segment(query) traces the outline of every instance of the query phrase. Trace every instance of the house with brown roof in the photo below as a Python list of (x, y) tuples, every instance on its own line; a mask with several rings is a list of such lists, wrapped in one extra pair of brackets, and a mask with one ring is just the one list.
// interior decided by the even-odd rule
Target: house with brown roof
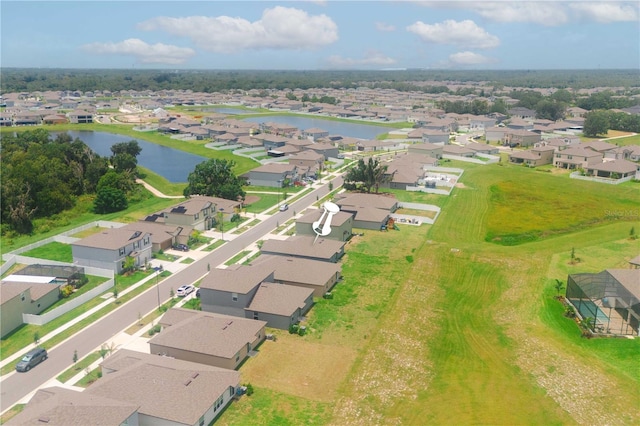
[(479, 154), (499, 155), (499, 151), (498, 147), (487, 144), (482, 144), (474, 142), (468, 142), (464, 147), (472, 150)]
[(437, 159), (442, 159), (443, 151), (443, 145), (436, 145), (432, 143), (426, 142), (410, 145), (408, 148), (408, 154), (419, 154), (423, 155)]
[(88, 124), (93, 123), (93, 113), (84, 110), (78, 109), (68, 113), (67, 116), (69, 118), (69, 122), (73, 124)]
[(344, 254), (344, 250), (345, 242), (336, 240), (313, 236), (303, 235), (296, 235), (290, 237), (285, 240), (273, 239), (269, 239), (264, 241), (260, 251), (264, 254), (271, 254), (275, 255), (300, 257), (309, 259), (335, 263), (339, 261)]
[(593, 150), (582, 144), (577, 146), (565, 149), (561, 151), (557, 151), (554, 156), (554, 166), (559, 168), (574, 169), (580, 168), (584, 169), (588, 168), (588, 166), (597, 164), (602, 162), (603, 154)]
[(25, 280), (15, 281), (10, 276), (0, 283), (0, 337), (4, 338), (7, 335), (12, 331), (23, 324), (23, 314), (38, 314), (48, 308), (59, 300), (60, 292), (60, 283), (56, 282), (55, 277), (46, 277), (49, 279), (38, 279), (42, 277), (34, 277), (34, 280), (30, 280), (25, 276)]
[(381, 185), (382, 188), (400, 189), (405, 190), (409, 187), (417, 186), (421, 180), (425, 177), (426, 167), (431, 166), (437, 166), (438, 160), (427, 155), (412, 153), (411, 151), (403, 155), (396, 155), (391, 162), (387, 164), (387, 171), (385, 175), (389, 180)]
[(623, 159), (618, 160), (614, 160), (586, 165), (585, 172), (586, 176), (602, 177), (614, 179), (620, 179), (635, 176), (638, 171), (640, 171), (640, 165)]
[(299, 168), (296, 164), (274, 163), (268, 163), (249, 171), (249, 180), (253, 186), (264, 186), (280, 188), (289, 182), (294, 182), (303, 176), (299, 176)]
[(263, 282), (258, 288), (254, 297), (249, 305), (245, 309), (247, 318), (266, 321), (269, 327), (288, 330), (291, 325), (299, 323), (310, 309), (313, 305), (313, 289), (284, 284)]
[(640, 145), (629, 145), (625, 146), (622, 146), (611, 149), (604, 152), (604, 159), (623, 159), (636, 162), (640, 162)]
[(268, 322), (189, 309), (177, 308), (172, 308), (165, 313), (158, 322), (162, 327), (162, 331), (149, 340), (151, 354), (160, 354), (182, 360), (223, 368), (234, 370), (240, 366), (254, 349), (258, 347), (265, 339), (265, 328)]
[(517, 146), (521, 147), (525, 147), (532, 146), (537, 143), (541, 141), (541, 135), (535, 132), (531, 132), (526, 130), (515, 130), (511, 129), (511, 130), (505, 133), (501, 141), (503, 145)]
[(446, 145), (443, 149), (443, 156), (451, 156), (471, 158), (476, 157), (476, 151), (459, 145)]
[(306, 151), (299, 152), (289, 156), (288, 162), (301, 168), (302, 169), (306, 169), (313, 173), (324, 170), (323, 169), (325, 159), (324, 155), (313, 150), (304, 150)]
[(8, 421), (5, 425), (56, 425), (60, 426), (73, 425), (138, 425), (138, 413), (139, 405), (127, 401), (117, 400), (61, 387), (55, 386), (37, 390), (22, 411)]
[(162, 250), (166, 250), (177, 244), (188, 244), (189, 237), (194, 228), (187, 226), (183, 226), (167, 224), (162, 220), (152, 220), (156, 217), (152, 215), (143, 220), (125, 225), (125, 228), (147, 232), (151, 235), (152, 252), (156, 253)]
[(486, 141), (490, 142), (494, 142), (503, 141), (504, 135), (512, 130), (505, 127), (499, 127), (493, 126), (495, 127), (485, 128), (485, 137)]
[(313, 143), (315, 144), (305, 146), (304, 149), (307, 150), (311, 150), (315, 152), (324, 156), (325, 160), (332, 158), (337, 158), (339, 153), (339, 149), (335, 146), (331, 144), (327, 143)]
[(200, 292), (201, 306), (203, 311), (235, 316), (245, 317), (244, 308), (248, 306), (255, 295), (258, 286), (265, 281), (274, 282), (274, 270), (262, 265), (234, 265), (224, 269), (214, 268), (203, 278), (200, 284)]
[(274, 282), (284, 284), (312, 289), (314, 293), (314, 297), (322, 297), (334, 287), (341, 278), (341, 265), (338, 263), (330, 263), (290, 256), (261, 255), (251, 263), (256, 265), (260, 264), (274, 270)]
[(175, 426), (194, 425), (208, 425), (214, 421), (231, 401), (240, 382), (240, 372), (157, 355), (146, 354), (125, 349), (121, 349), (101, 362), (103, 376), (82, 393), (123, 402), (138, 407), (137, 425), (144, 426), (171, 425)]
[[(334, 239), (340, 241), (347, 241), (351, 238), (354, 218), (353, 214), (340, 211), (332, 216), (330, 226), (331, 232), (323, 238)], [(306, 235), (315, 237), (316, 234), (312, 226), (314, 222), (319, 221), (322, 216), (323, 221), (322, 226), (326, 223), (327, 214), (323, 218), (324, 208), (318, 209), (310, 209), (303, 215), (296, 219), (295, 227), (296, 235)]]
[(382, 226), (388, 222), (390, 216), (398, 207), (398, 202), (396, 198), (375, 194), (349, 193), (335, 199), (334, 202), (339, 206), (342, 211), (354, 214), (354, 221), (353, 228), (380, 230)]
[(536, 167), (547, 164), (551, 164), (553, 160), (555, 149), (553, 146), (542, 146), (538, 147), (535, 147), (530, 150), (516, 151), (509, 153), (508, 159), (511, 164), (523, 164), (529, 167)]
[(597, 152), (604, 153), (613, 149), (617, 148), (617, 145), (611, 144), (603, 141), (597, 140), (598, 141), (593, 141), (586, 143), (584, 143), (585, 146)]
[(310, 129), (303, 130), (302, 133), (302, 137), (306, 139), (310, 139), (313, 141), (317, 141), (315, 140), (325, 137), (329, 136), (329, 132), (323, 129), (317, 128), (308, 128)]
[(134, 263), (137, 267), (145, 265), (152, 257), (151, 233), (139, 230), (134, 227), (113, 228), (107, 229), (72, 243), (72, 252), (74, 263), (84, 266), (88, 266), (111, 270), (118, 274), (122, 272), (126, 258), (129, 257), (134, 259)]

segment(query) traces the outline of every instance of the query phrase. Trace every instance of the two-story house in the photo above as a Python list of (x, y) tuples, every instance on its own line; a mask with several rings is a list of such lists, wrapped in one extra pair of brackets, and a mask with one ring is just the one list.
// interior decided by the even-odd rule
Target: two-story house
[(84, 266), (88, 266), (111, 270), (118, 274), (122, 272), (127, 257), (133, 258), (136, 266), (142, 266), (152, 259), (151, 233), (133, 229), (129, 227), (122, 228), (110, 228), (82, 239), (71, 244), (74, 263)]

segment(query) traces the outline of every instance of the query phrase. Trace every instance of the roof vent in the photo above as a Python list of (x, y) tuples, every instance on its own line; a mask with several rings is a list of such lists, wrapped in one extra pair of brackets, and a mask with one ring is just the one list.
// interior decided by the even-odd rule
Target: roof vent
[(49, 423), (50, 419), (49, 417), (45, 417), (43, 416), (38, 419), (39, 422), (45, 423)]
[(189, 379), (184, 382), (184, 386), (189, 386), (192, 381), (193, 380)]
[(198, 372), (194, 372), (191, 377), (193, 378), (191, 379), (194, 379), (198, 377), (199, 375), (199, 373)]

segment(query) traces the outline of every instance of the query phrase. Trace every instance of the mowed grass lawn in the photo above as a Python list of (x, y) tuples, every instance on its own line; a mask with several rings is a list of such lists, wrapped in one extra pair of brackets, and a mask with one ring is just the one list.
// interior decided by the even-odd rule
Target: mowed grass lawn
[(23, 253), (26, 256), (48, 260), (73, 263), (73, 261), (71, 245), (54, 241), (36, 248), (30, 250)]
[[(435, 225), (416, 228), (400, 224), (400, 231), (366, 231), (347, 245), (343, 268), (344, 281), (335, 288), (333, 300), (319, 300), (309, 315), (307, 336), (285, 336), (263, 345), (260, 356), (251, 359), (241, 368), (242, 380), (253, 384), (257, 393), (231, 406), (221, 417), (220, 424), (294, 424), (370, 425), (375, 424), (449, 425), (478, 424), (640, 424), (637, 391), (640, 381), (636, 360), (640, 347), (638, 339), (582, 339), (576, 323), (563, 317), (563, 306), (554, 299), (553, 279), (566, 279), (566, 273), (621, 267), (640, 250), (639, 240), (628, 240), (630, 227), (640, 230), (640, 218), (628, 216), (607, 220), (594, 220), (593, 210), (615, 209), (638, 200), (638, 194), (623, 187), (581, 183), (558, 176), (566, 190), (540, 191), (535, 203), (517, 192), (533, 185), (553, 186), (545, 173), (501, 166), (469, 167), (462, 180), (466, 187), (454, 189)], [(561, 194), (576, 202), (563, 201), (572, 220), (542, 210), (545, 226), (535, 240), (511, 246), (485, 240), (492, 225), (504, 235), (519, 235), (530, 216), (518, 213), (539, 203), (549, 208)], [(513, 193), (509, 216), (500, 218), (499, 201), (492, 197), (494, 186), (510, 180), (523, 182)], [(583, 261), (579, 266), (567, 265), (572, 247)], [(579, 199), (582, 194), (594, 204), (586, 205)]]

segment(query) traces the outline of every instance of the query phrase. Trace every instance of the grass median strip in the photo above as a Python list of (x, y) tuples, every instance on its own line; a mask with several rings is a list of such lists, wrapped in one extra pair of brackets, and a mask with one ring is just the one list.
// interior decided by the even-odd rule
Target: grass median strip
[(61, 382), (61, 383), (65, 383), (75, 376), (83, 370), (88, 367), (96, 361), (101, 358), (100, 352), (96, 351), (87, 355), (82, 359), (75, 363), (72, 367), (68, 369), (57, 377), (57, 380)]

